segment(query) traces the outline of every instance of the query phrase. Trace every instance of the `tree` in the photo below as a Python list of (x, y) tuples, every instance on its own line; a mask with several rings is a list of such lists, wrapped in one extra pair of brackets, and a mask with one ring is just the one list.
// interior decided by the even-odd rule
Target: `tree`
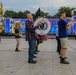
[(44, 17), (51, 17), (48, 12), (45, 12), (41, 11), (41, 16)]
[(4, 17), (9, 18), (7, 17), (14, 18), (14, 12), (12, 10), (8, 11), (10, 10), (6, 10), (5, 14), (4, 12)]
[(59, 12), (57, 13), (56, 14), (51, 17), (53, 18), (59, 18)]
[(14, 18), (19, 18), (18, 13), (16, 12), (14, 12)]
[(21, 11), (19, 11), (18, 14), (18, 18), (25, 18), (25, 16), (23, 12)]
[[(59, 7), (61, 8), (57, 10), (59, 11), (54, 15), (52, 16), (48, 14), (50, 13), (42, 11), (39, 7), (37, 11), (35, 12), (37, 13), (32, 13), (32, 14), (34, 18), (35, 19), (39, 17), (40, 15), (40, 17), (44, 17), (44, 16), (48, 18), (52, 18), (50, 17), (55, 18), (59, 18), (59, 14), (61, 11), (65, 11), (67, 15), (67, 17), (71, 17), (72, 16), (71, 12), (72, 14), (72, 10), (75, 8), (65, 7)], [(11, 10), (9, 11), (10, 10), (6, 10), (5, 14), (4, 12), (4, 17), (9, 18), (9, 17), (12, 18), (26, 18), (26, 15), (31, 12), (28, 10), (16, 12)]]
[(34, 18), (35, 19), (39, 17), (49, 17), (50, 18), (51, 17), (48, 12), (41, 11), (40, 7), (35, 14), (33, 15), (35, 15)]
[(29, 13), (31, 12), (27, 10), (23, 12), (21, 11), (18, 12), (6, 10), (5, 14), (4, 12), (4, 17), (9, 18), (26, 18), (27, 13)]
[(24, 12), (25, 19), (27, 16), (26, 15), (31, 12), (27, 10), (25, 11)]
[(62, 8), (58, 9), (58, 12), (53, 16), (51, 17), (59, 18), (59, 13), (62, 11), (66, 12), (67, 17), (71, 17), (72, 15), (72, 10), (75, 8), (65, 7), (60, 7)]
[(39, 8), (36, 12), (34, 18), (35, 19), (39, 17), (40, 15), (41, 17), (41, 9)]
[(71, 12), (72, 14), (72, 8), (68, 7), (62, 7), (59, 9), (59, 13), (61, 11), (65, 11), (67, 16), (67, 17), (71, 17), (72, 16)]

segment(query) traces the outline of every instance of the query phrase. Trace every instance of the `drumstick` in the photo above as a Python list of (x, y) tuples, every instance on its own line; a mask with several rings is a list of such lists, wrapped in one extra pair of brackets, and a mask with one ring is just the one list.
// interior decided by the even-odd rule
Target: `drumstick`
[(44, 16), (42, 20), (41, 22), (45, 21), (44, 20)]
[(41, 24), (43, 20), (44, 20), (44, 16), (41, 22)]

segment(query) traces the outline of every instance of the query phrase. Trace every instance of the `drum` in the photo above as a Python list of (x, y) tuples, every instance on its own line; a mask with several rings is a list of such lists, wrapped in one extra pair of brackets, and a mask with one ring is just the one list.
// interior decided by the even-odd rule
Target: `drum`
[(44, 35), (48, 33), (49, 32), (51, 28), (51, 24), (49, 20), (46, 18), (43, 17), (39, 18), (35, 21), (34, 26), (34, 27), (40, 24), (39, 23), (43, 24), (41, 25), (40, 25), (38, 29), (35, 30), (36, 33), (40, 35)]

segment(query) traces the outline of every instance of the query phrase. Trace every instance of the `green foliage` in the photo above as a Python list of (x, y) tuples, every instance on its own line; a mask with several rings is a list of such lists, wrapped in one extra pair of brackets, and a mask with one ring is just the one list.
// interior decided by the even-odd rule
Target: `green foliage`
[(65, 7), (59, 7), (61, 8), (57, 11), (59, 12), (57, 13), (53, 16), (51, 17), (59, 18), (59, 13), (62, 11), (66, 12), (67, 17), (71, 17), (72, 15), (72, 10), (75, 8)]
[(14, 18), (14, 12), (12, 11), (6, 10), (5, 15), (4, 13), (4, 17), (8, 18), (9, 17)]
[[(59, 14), (61, 11), (65, 11), (67, 15), (67, 17), (71, 17), (73, 15), (71, 13), (74, 8), (66, 7), (59, 7), (61, 8), (57, 10), (59, 11), (54, 15), (52, 16), (48, 14), (50, 13), (42, 11), (41, 11), (40, 7), (35, 13), (32, 13), (32, 14), (34, 18), (35, 19), (39, 17), (39, 16), (42, 17), (52, 18), (50, 17), (55, 18), (59, 18)], [(4, 14), (4, 17), (9, 18), (7, 17), (14, 18), (26, 18), (26, 14), (31, 12), (27, 10), (25, 11), (21, 11), (17, 12), (10, 10), (11, 11), (7, 10), (6, 11)]]
[(26, 14), (31, 12), (27, 10), (23, 12), (21, 11), (17, 12), (6, 10), (5, 14), (4, 12), (4, 17), (9, 18), (26, 18)]
[(45, 12), (41, 11), (40, 7), (35, 14), (34, 19), (38, 18), (39, 17), (44, 17), (51, 18), (51, 17), (48, 12)]
[(72, 15), (71, 16), (72, 8), (68, 7), (62, 7), (59, 9), (59, 13), (61, 11), (65, 11), (67, 16), (67, 17), (71, 17)]

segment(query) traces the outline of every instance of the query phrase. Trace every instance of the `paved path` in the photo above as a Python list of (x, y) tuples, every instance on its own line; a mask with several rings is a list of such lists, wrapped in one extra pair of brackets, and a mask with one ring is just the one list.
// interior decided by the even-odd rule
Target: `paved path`
[(28, 43), (24, 41), (26, 40), (22, 39), (21, 38), (21, 43), (20, 48), (21, 52), (18, 52), (20, 53), (14, 51), (16, 42), (15, 43), (15, 39), (3, 39), (1, 44), (0, 45), (0, 75), (76, 75), (76, 41), (74, 40), (69, 40), (68, 50), (67, 53), (68, 61), (70, 61), (70, 65), (63, 65), (59, 63), (59, 56), (56, 52), (56, 40), (52, 39), (50, 39), (46, 41), (42, 44), (39, 45), (39, 50), (42, 52), (38, 53), (37, 59), (35, 59), (39, 61), (38, 62), (37, 64), (29, 64), (27, 63), (28, 53), (27, 55), (28, 51)]

